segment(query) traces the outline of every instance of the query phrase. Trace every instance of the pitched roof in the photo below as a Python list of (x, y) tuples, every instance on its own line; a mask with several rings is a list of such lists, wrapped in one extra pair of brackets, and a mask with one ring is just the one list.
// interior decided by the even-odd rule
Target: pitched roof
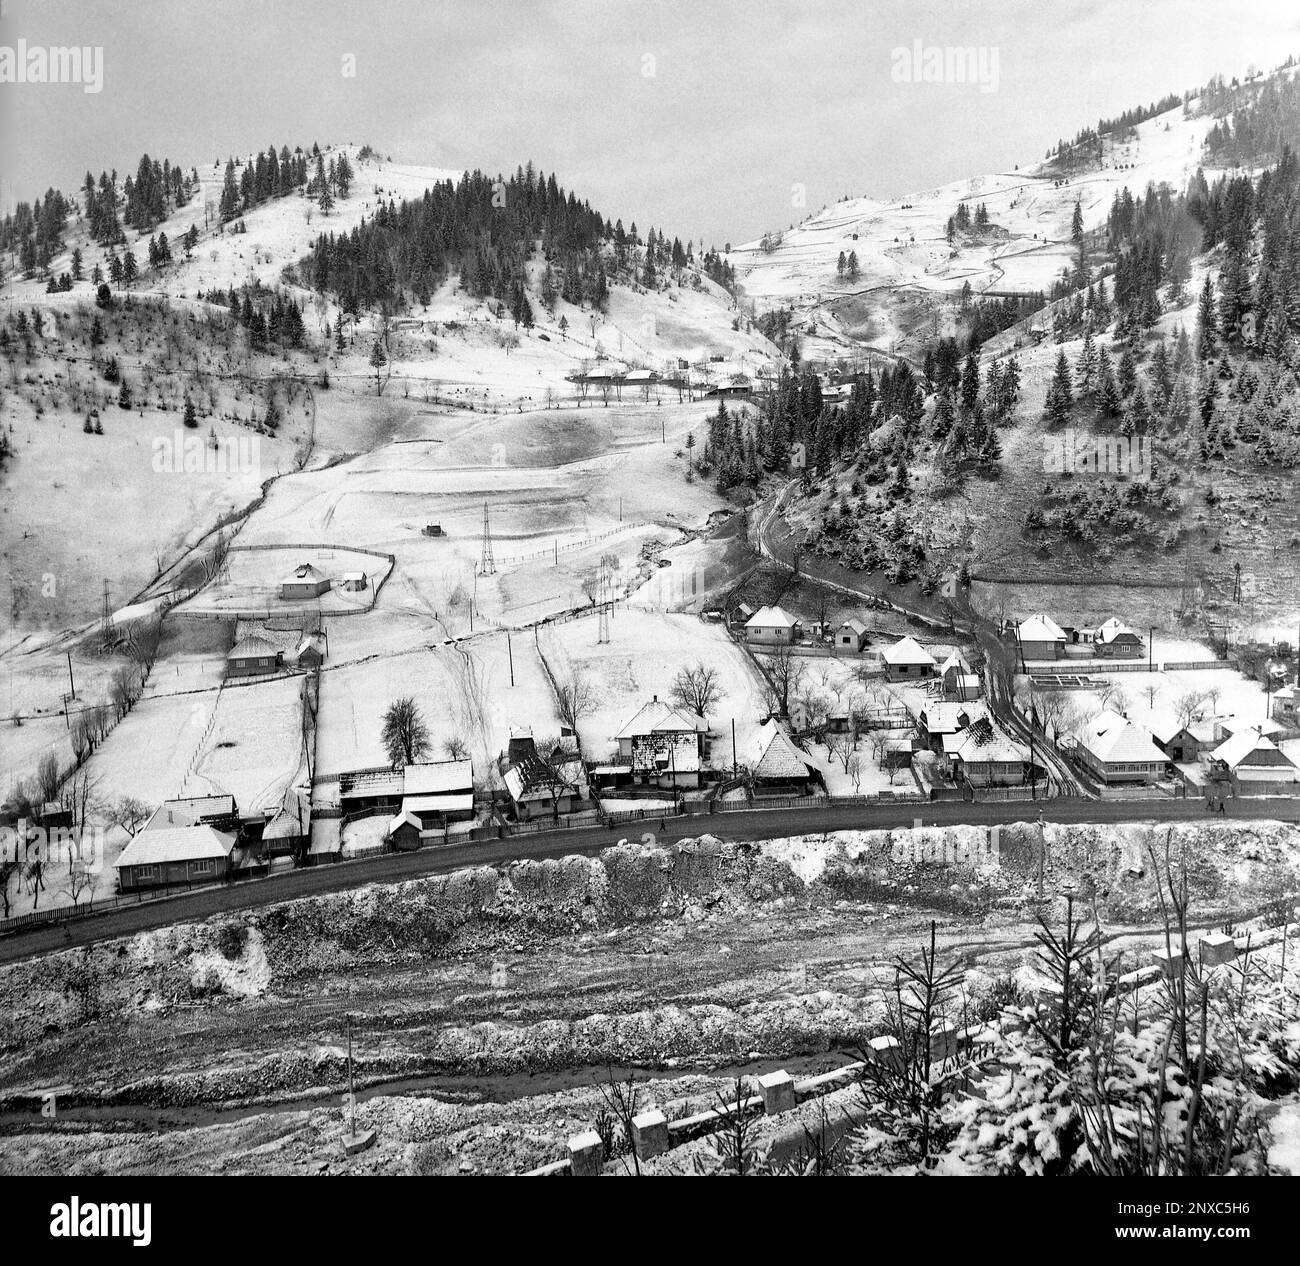
[(1257, 729), (1243, 729), (1234, 734), (1211, 753), (1212, 758), (1223, 761), (1230, 769), (1236, 769), (1244, 764), (1259, 766), (1293, 766), (1293, 762), (1271, 740)]
[(746, 622), (747, 626), (764, 627), (777, 627), (792, 628), (802, 622), (778, 606), (763, 606)]
[(140, 829), (142, 831), (167, 829), (198, 825), (203, 818), (232, 817), (237, 813), (234, 795), (214, 795), (204, 797), (178, 798), (166, 800), (153, 812)]
[(435, 795), (473, 790), (473, 765), (470, 759), (407, 765), (403, 772), (403, 796)]
[(945, 740), (945, 751), (956, 756), (966, 764), (1025, 761), (1028, 752), (999, 729), (995, 728), (988, 717), (984, 716), (973, 722), (969, 727), (955, 735), (952, 751)]
[[(985, 705), (980, 702), (949, 701), (928, 703), (921, 711), (924, 715), (926, 728), (930, 734), (954, 733), (986, 715)], [(960, 719), (964, 713), (966, 720)]]
[(1225, 737), (1230, 737), (1239, 732), (1253, 730), (1267, 736), (1284, 733), (1285, 727), (1270, 718), (1248, 719), (1233, 715), (1217, 719), (1217, 725)]
[(1097, 628), (1095, 632), (1095, 639), (1104, 644), (1123, 638), (1141, 641), (1140, 635), (1113, 616)]
[(760, 754), (753, 771), (756, 777), (781, 778), (805, 778), (809, 771), (818, 769), (816, 763), (791, 740), (775, 721), (770, 720), (758, 729), (758, 750)]
[(227, 654), (228, 660), (274, 656), (281, 653), (281, 648), (267, 638), (257, 635), (250, 635), (243, 638), (235, 644)]
[(855, 617), (851, 617), (843, 622), (840, 630), (849, 629), (860, 636), (868, 632), (867, 628), (861, 620)]
[(658, 733), (708, 733), (708, 723), (702, 718), (685, 710), (677, 708), (657, 698), (646, 703), (615, 735), (616, 739), (633, 738)]
[(886, 663), (902, 665), (927, 664), (933, 666), (937, 662), (912, 636), (906, 635), (893, 645), (882, 650), (881, 657)]
[(291, 584), (307, 582), (315, 583), (325, 579), (326, 575), (311, 562), (298, 565), (291, 574), (283, 578), (281, 584)]
[(963, 675), (973, 675), (973, 670), (962, 654), (958, 651), (952, 651), (939, 667), (939, 675), (945, 675), (951, 670), (957, 670)]
[(173, 828), (142, 831), (124, 848), (116, 863), (117, 867), (157, 864), (162, 863), (228, 857), (233, 849), (236, 836), (216, 831), (208, 825), (192, 825)]
[(1040, 642), (1057, 641), (1065, 641), (1065, 633), (1047, 614), (1041, 612), (1030, 616), (1018, 626), (1018, 634), (1020, 641)]
[(1126, 718), (1112, 711), (1107, 711), (1088, 725), (1078, 742), (1103, 763), (1164, 763), (1168, 757), (1153, 742), (1149, 733)]

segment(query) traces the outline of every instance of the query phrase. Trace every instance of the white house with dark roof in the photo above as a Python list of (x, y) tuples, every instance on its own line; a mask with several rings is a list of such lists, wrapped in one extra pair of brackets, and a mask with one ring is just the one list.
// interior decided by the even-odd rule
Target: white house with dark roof
[(841, 650), (856, 651), (861, 651), (868, 642), (868, 630), (864, 623), (856, 617), (851, 617), (843, 623), (837, 631), (835, 639), (835, 646)]
[(778, 606), (763, 606), (745, 622), (746, 640), (759, 645), (789, 645), (798, 640), (803, 622)]
[(1063, 630), (1046, 614), (1041, 612), (1032, 615), (1016, 627), (1017, 643), (1024, 660), (1052, 660), (1064, 657), (1067, 638)]
[(982, 693), (982, 682), (961, 653), (955, 650), (939, 666), (937, 671), (942, 687), (943, 699), (965, 702), (979, 699)]
[(1116, 712), (1108, 710), (1087, 725), (1077, 739), (1076, 751), (1082, 764), (1100, 781), (1107, 784), (1153, 782), (1164, 776), (1169, 758), (1154, 742), (1149, 732)]
[(329, 577), (312, 563), (304, 563), (298, 565), (291, 574), (282, 579), (280, 583), (280, 598), (285, 599), (297, 599), (314, 598), (328, 591), (331, 583)]

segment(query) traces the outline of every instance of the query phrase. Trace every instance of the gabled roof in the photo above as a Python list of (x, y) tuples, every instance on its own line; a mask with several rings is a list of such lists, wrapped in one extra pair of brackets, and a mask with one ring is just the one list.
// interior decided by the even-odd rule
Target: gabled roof
[(763, 606), (746, 622), (747, 626), (764, 627), (776, 627), (793, 628), (802, 622), (778, 606)]
[(1038, 642), (1065, 641), (1065, 633), (1047, 614), (1041, 612), (1032, 615), (1018, 626), (1018, 634), (1020, 641)]
[(954, 650), (940, 665), (938, 671), (941, 676), (946, 674), (951, 670), (956, 670), (963, 675), (973, 675), (973, 669), (960, 652)]
[(144, 865), (228, 857), (234, 848), (235, 835), (218, 832), (208, 825), (192, 825), (173, 828), (142, 831), (124, 848), (116, 863), (117, 867)]
[(955, 733), (986, 715), (985, 705), (981, 702), (948, 701), (927, 703), (920, 713), (924, 715), (927, 732), (931, 734)]
[(256, 635), (250, 635), (243, 638), (235, 644), (227, 654), (227, 660), (251, 658), (273, 657), (281, 653), (281, 648), (269, 639)]
[(758, 729), (758, 746), (759, 756), (753, 770), (755, 777), (782, 778), (802, 778), (807, 776), (808, 772), (817, 770), (817, 764), (791, 740), (775, 721), (770, 720)]
[(1149, 733), (1126, 718), (1112, 711), (1107, 711), (1088, 725), (1079, 739), (1079, 743), (1104, 763), (1163, 763), (1169, 758), (1154, 744)]
[(1285, 732), (1285, 727), (1270, 718), (1247, 719), (1236, 715), (1216, 719), (1216, 724), (1225, 737), (1230, 737), (1239, 732), (1254, 730), (1265, 736), (1272, 736)]
[(295, 657), (301, 657), (307, 650), (314, 650), (323, 657), (325, 650), (325, 641), (323, 635), (316, 633), (304, 635), (295, 648), (294, 653)]
[(937, 661), (912, 637), (908, 634), (891, 646), (884, 648), (881, 653), (882, 659), (887, 663), (897, 665), (935, 665)]
[(403, 772), (403, 796), (435, 795), (468, 790), (472, 792), (473, 784), (473, 765), (471, 759), (464, 759), (421, 764), (407, 765)]
[(700, 717), (656, 698), (645, 704), (615, 735), (616, 739), (629, 739), (659, 733), (708, 733), (708, 722)]
[(868, 632), (866, 625), (859, 619), (855, 617), (851, 617), (843, 622), (840, 630), (849, 629), (859, 636), (864, 635)]
[(1236, 769), (1243, 765), (1264, 766), (1289, 766), (1294, 768), (1293, 762), (1271, 740), (1257, 729), (1243, 729), (1234, 734), (1211, 753), (1212, 758), (1223, 762), (1231, 769)]
[(1141, 641), (1141, 637), (1134, 630), (1117, 619), (1112, 617), (1097, 628), (1095, 632), (1095, 640), (1106, 644), (1119, 640)]

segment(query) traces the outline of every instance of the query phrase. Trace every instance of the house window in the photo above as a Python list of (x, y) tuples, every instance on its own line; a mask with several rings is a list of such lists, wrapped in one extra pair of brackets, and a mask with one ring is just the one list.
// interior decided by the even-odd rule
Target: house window
[(215, 863), (214, 859), (201, 859), (191, 862), (191, 873), (197, 875), (214, 873), (215, 869)]
[(157, 879), (159, 872), (158, 866), (154, 865), (141, 865), (133, 868), (136, 882), (140, 882)]

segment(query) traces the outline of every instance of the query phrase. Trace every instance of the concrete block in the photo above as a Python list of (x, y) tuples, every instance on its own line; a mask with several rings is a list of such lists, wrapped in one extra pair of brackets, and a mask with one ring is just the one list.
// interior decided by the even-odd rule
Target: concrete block
[(952, 1026), (941, 1026), (932, 1031), (930, 1038), (930, 1056), (932, 1060), (946, 1060), (956, 1057), (958, 1049), (958, 1031)]
[(900, 1045), (897, 1039), (891, 1036), (882, 1036), (870, 1040), (869, 1047), (873, 1061), (879, 1065), (891, 1067), (897, 1070), (901, 1071), (903, 1064), (903, 1057)]
[(757, 1078), (765, 1115), (774, 1115), (793, 1110), (796, 1106), (795, 1082), (788, 1072), (781, 1070), (762, 1075)]
[(658, 1110), (651, 1110), (634, 1117), (632, 1123), (634, 1149), (639, 1159), (646, 1160), (669, 1150), (669, 1135), (667, 1121), (663, 1113)]
[(603, 1162), (603, 1145), (599, 1134), (593, 1130), (571, 1136), (569, 1142), (569, 1150), (571, 1165), (571, 1174), (575, 1176), (600, 1176)]
[(1234, 962), (1236, 957), (1236, 946), (1232, 936), (1219, 932), (1204, 934), (1199, 941), (1200, 963), (1205, 967), (1213, 967)]
[(376, 1142), (377, 1134), (376, 1129), (369, 1129), (355, 1135), (345, 1132), (342, 1137), (346, 1155), (356, 1155), (370, 1148)]
[(1159, 967), (1166, 979), (1175, 979), (1182, 975), (1184, 968), (1183, 956), (1180, 950), (1175, 948), (1171, 949), (1160, 948), (1151, 953), (1151, 965)]

